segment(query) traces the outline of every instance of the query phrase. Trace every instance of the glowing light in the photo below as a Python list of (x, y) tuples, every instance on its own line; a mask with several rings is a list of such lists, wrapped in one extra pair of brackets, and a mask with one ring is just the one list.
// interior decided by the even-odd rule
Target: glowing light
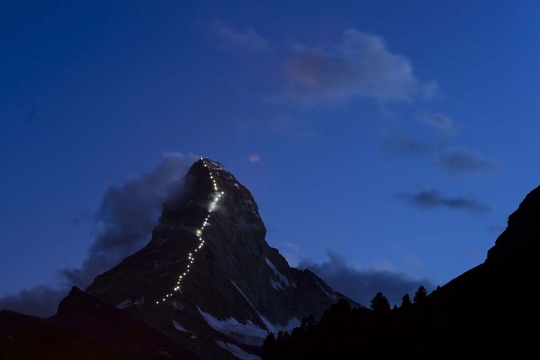
[(156, 304), (159, 304), (159, 301), (156, 301)]

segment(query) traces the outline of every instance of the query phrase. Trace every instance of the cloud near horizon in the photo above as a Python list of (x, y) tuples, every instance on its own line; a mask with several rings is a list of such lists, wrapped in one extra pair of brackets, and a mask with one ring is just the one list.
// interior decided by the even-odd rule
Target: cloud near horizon
[(436, 82), (423, 82), (414, 77), (412, 65), (408, 59), (401, 55), (390, 52), (383, 38), (363, 33), (355, 29), (346, 29), (343, 34), (341, 42), (328, 51), (317, 49), (309, 49), (297, 46), (297, 56), (293, 59), (288, 60), (285, 65), (286, 83), (278, 89), (279, 97), (301, 102), (326, 101), (358, 96), (370, 98), (385, 102), (394, 101), (412, 102), (416, 99), (430, 100), (436, 95), (437, 87)]
[(27, 314), (41, 316), (49, 316), (55, 313), (59, 301), (68, 293), (71, 286), (77, 286), (82, 289), (89, 285), (96, 276), (112, 268), (125, 258), (139, 250), (150, 241), (152, 230), (157, 223), (161, 212), (163, 202), (179, 193), (183, 187), (183, 178), (192, 162), (196, 161), (196, 156), (187, 156), (177, 153), (166, 153), (163, 162), (149, 173), (143, 173), (138, 178), (125, 180), (121, 186), (112, 185), (108, 188), (103, 196), (100, 207), (95, 214), (94, 219), (97, 229), (95, 238), (90, 248), (86, 259), (79, 268), (66, 268), (59, 270), (61, 283), (57, 287), (42, 285), (22, 290), (18, 293), (0, 297), (0, 309), (3, 308)]
[(412, 297), (419, 286), (424, 285), (428, 290), (434, 288), (433, 284), (427, 279), (416, 280), (406, 273), (390, 270), (384, 268), (363, 270), (354, 267), (347, 264), (345, 257), (337, 253), (327, 250), (329, 261), (318, 264), (308, 260), (301, 261), (298, 266), (299, 269), (309, 269), (326, 282), (330, 287), (339, 292), (364, 305), (369, 307), (371, 300), (377, 292), (381, 292), (387, 297), (391, 304), (395, 304), (399, 305), (403, 296), (407, 293)]
[(411, 194), (409, 193), (401, 193), (396, 196), (398, 199), (403, 200), (408, 204), (422, 209), (445, 208), (456, 210), (466, 210), (474, 212), (490, 212), (491, 210), (489, 206), (479, 201), (473, 197), (448, 197), (442, 196), (439, 190), (435, 189), (430, 189)]

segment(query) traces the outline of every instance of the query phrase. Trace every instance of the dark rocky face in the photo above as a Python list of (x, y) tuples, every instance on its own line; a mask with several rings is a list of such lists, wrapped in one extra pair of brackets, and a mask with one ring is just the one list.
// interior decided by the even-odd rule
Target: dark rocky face
[(522, 263), (532, 261), (532, 258), (536, 256), (536, 248), (540, 240), (540, 187), (537, 187), (526, 196), (516, 211), (509, 216), (507, 229), (497, 238), (495, 245), (488, 251), (487, 262), (502, 262), (506, 261), (511, 262), (517, 261)]
[(343, 295), (335, 292), (311, 272), (292, 269), (276, 249), (269, 247), (265, 239), (266, 229), (250, 192), (243, 186), (219, 163), (202, 157), (189, 170), (184, 191), (165, 203), (163, 213), (148, 245), (109, 271), (97, 277), (85, 291), (119, 308), (124, 308), (204, 358), (230, 358), (235, 350), (257, 355), (268, 331), (290, 330), (298, 325), (301, 318), (313, 314), (318, 317)]

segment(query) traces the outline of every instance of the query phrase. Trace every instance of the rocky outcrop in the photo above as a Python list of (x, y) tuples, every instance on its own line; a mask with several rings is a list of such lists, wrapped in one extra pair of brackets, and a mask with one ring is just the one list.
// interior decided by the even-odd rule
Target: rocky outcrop
[(509, 216), (507, 229), (497, 238), (495, 245), (488, 251), (487, 262), (500, 262), (516, 260), (520, 262), (531, 261), (536, 255), (536, 249), (540, 241), (540, 187), (538, 187), (530, 192), (521, 203), (516, 211)]
[(254, 359), (259, 357), (261, 344), (268, 333), (291, 329), (299, 325), (301, 318), (312, 314), (318, 317), (343, 295), (335, 292), (311, 271), (292, 269), (276, 249), (271, 248), (265, 240), (266, 230), (251, 193), (227, 170), (219, 163), (202, 157), (191, 168), (186, 176), (186, 188), (182, 194), (164, 204), (163, 213), (148, 245), (96, 279), (85, 291), (142, 319), (204, 359)]

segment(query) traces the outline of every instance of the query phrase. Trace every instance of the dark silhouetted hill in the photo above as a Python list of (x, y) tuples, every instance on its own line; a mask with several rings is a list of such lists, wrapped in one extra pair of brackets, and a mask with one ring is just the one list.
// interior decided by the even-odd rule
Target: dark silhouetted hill
[(265, 343), (263, 359), (355, 359), (363, 357), (392, 356), (423, 358), (442, 358), (450, 356), (509, 356), (513, 357), (532, 356), (537, 353), (536, 330), (538, 322), (538, 307), (535, 302), (538, 273), (538, 268), (535, 260), (538, 256), (538, 244), (540, 240), (540, 187), (528, 194), (517, 210), (509, 217), (507, 229), (499, 236), (494, 247), (489, 250), (486, 261), (456, 278), (427, 296), (423, 301), (391, 311), (372, 311), (365, 309), (352, 310), (343, 305), (340, 310), (335, 306), (324, 315), (318, 324), (294, 330), (291, 336), (284, 336), (273, 341), (269, 340)]

